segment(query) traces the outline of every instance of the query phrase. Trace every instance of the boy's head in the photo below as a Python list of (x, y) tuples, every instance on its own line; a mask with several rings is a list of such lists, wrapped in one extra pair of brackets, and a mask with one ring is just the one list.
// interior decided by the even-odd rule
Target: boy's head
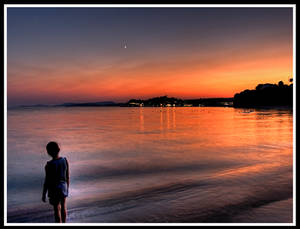
[(47, 151), (47, 152), (51, 157), (55, 158), (58, 154), (60, 150), (60, 149), (57, 143), (55, 142), (49, 142), (46, 147)]

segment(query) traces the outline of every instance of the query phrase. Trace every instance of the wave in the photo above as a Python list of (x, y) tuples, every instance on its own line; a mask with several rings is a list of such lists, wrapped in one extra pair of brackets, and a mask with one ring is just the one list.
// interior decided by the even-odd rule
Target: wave
[[(78, 168), (71, 171), (71, 179), (72, 183), (100, 180), (110, 179), (114, 179), (118, 180), (122, 177), (136, 177), (148, 175), (161, 175), (169, 173), (174, 174), (180, 173), (181, 174), (188, 172), (203, 171), (220, 170), (242, 166), (242, 163), (239, 163), (231, 161), (215, 161), (213, 162), (202, 162), (183, 164), (178, 163), (170, 165), (155, 165), (133, 164), (112, 168), (114, 167), (96, 166), (91, 166), (87, 168), (83, 167), (82, 169)], [(34, 187), (39, 188), (42, 186), (44, 178), (44, 174), (39, 174), (35, 176), (29, 176), (25, 178), (20, 176), (9, 176), (8, 183), (8, 192), (15, 190), (22, 191), (26, 191), (30, 190)]]

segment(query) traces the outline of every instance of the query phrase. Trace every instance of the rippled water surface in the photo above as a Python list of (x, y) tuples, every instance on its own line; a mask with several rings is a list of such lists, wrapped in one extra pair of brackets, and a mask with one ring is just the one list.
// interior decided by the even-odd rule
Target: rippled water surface
[(198, 107), (158, 108), (100, 107), (78, 107), (68, 108), (59, 107), (55, 108), (34, 108), (8, 109), (7, 116), (7, 207), (8, 222), (54, 222), (51, 205), (41, 202), (41, 197), (44, 174), (44, 165), (49, 158), (45, 151), (46, 144), (50, 141), (57, 141), (61, 148), (61, 155), (68, 158), (70, 165), (70, 195), (67, 200), (69, 212), (68, 222), (81, 223), (85, 222), (98, 223), (167, 223), (246, 222), (287, 223), (292, 222), (293, 210), (293, 111), (280, 109), (250, 110), (227, 108)]

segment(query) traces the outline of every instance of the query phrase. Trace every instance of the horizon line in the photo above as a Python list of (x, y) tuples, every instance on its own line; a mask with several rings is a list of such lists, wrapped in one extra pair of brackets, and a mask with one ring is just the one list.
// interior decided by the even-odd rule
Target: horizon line
[(58, 104), (50, 104), (38, 103), (25, 105), (25, 104), (14, 105), (7, 107), (10, 108), (17, 107), (21, 107), (40, 106), (56, 106), (66, 104), (77, 104), (94, 103), (98, 103), (111, 102), (117, 104), (125, 104), (129, 102), (131, 100), (146, 100), (154, 98), (165, 97), (179, 99), (183, 100), (183, 101), (187, 100), (191, 100), (208, 99), (233, 99), (234, 97), (235, 96), (229, 97), (211, 97), (193, 98), (183, 99), (171, 96), (172, 97), (168, 97), (168, 95), (164, 95), (160, 96), (152, 97), (144, 99), (134, 98), (127, 100), (129, 101), (123, 102), (116, 102), (112, 100), (106, 100), (91, 102), (92, 101), (80, 102), (62, 102)]

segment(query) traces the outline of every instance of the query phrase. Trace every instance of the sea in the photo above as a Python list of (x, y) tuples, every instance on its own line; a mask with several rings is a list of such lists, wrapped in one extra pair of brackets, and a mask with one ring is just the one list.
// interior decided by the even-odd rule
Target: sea
[(5, 195), (7, 223), (54, 223), (53, 207), (47, 202), (42, 202), (42, 191), (45, 174), (45, 163), (51, 159), (46, 152), (46, 144), (50, 141), (56, 141), (61, 148), (60, 155), (68, 159), (70, 167), (70, 187), (67, 199), (68, 223), (221, 223), (293, 223), (293, 218), (293, 113), (292, 109), (275, 108), (269, 109), (247, 109), (227, 107), (24, 107), (7, 109), (7, 120), (6, 185)]

